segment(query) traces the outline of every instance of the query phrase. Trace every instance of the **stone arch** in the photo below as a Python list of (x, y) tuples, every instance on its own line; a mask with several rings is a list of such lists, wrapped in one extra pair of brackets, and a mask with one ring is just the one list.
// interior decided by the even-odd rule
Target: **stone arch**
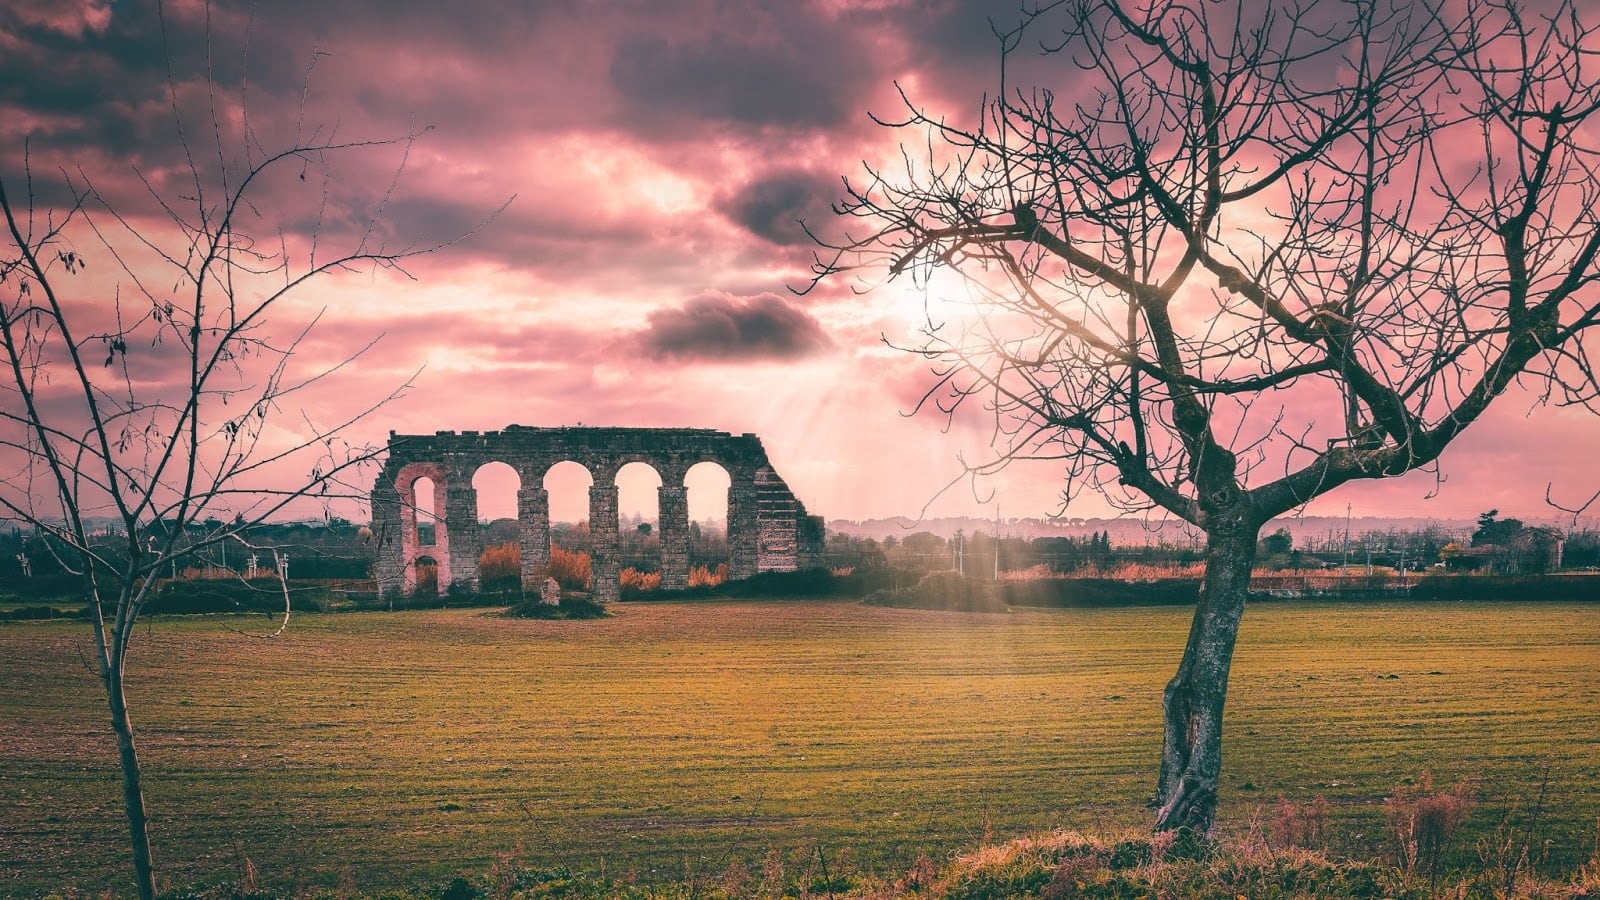
[[(565, 458), (550, 462), (544, 469), (539, 482), (550, 498), (549, 512), (550, 526), (553, 533), (560, 532), (566, 535), (560, 540), (552, 539), (552, 545), (573, 549), (588, 550), (592, 544), (592, 531), (590, 524), (593, 514), (591, 492), (598, 480), (591, 466), (577, 459)], [(574, 545), (566, 534), (581, 525), (587, 536)]]
[(476, 523), (482, 536), (480, 553), (475, 565), (480, 588), (484, 590), (503, 590), (521, 586), (523, 546), (520, 526), (521, 514), (520, 503), (522, 483), (521, 474), (509, 463), (496, 459), (490, 459), (477, 466), (472, 475), (471, 482), (475, 493)]
[(426, 462), (416, 462), (404, 466), (394, 478), (394, 487), (401, 499), (402, 522), (415, 537), (416, 524), (423, 519), (436, 521), (442, 516), (445, 490), (448, 483), (448, 469), (442, 464)]
[(713, 570), (720, 564), (731, 564), (728, 540), (728, 525), (730, 518), (730, 491), (732, 484), (732, 475), (726, 466), (717, 459), (708, 457), (698, 460), (686, 470), (684, 482), (690, 531), (688, 552), (690, 569), (699, 565)]
[(404, 501), (409, 508), (408, 526), (414, 531), (416, 545), (421, 546), (434, 546), (437, 541), (438, 524), (442, 513), (444, 481), (428, 475), (420, 475), (411, 482), (410, 491)]
[(659, 523), (659, 500), (658, 489), (667, 482), (659, 469), (656, 461), (644, 459), (623, 460), (613, 479), (618, 488), (619, 518), (630, 518), (636, 514), (644, 521)]
[(502, 519), (515, 518), (517, 512), (516, 503), (516, 493), (522, 486), (522, 477), (515, 467), (508, 462), (498, 459), (489, 459), (476, 466), (472, 473), (471, 483), (477, 494), (477, 510), (480, 522), (489, 523)]
[[(549, 563), (558, 548), (566, 552), (587, 554), (590, 561), (591, 585), (598, 583), (596, 561), (605, 543), (602, 536), (598, 540), (595, 525), (597, 509), (604, 505), (596, 502), (597, 492), (603, 488), (593, 460), (585, 456), (562, 456), (546, 465), (541, 476), (541, 484), (547, 492), (549, 526), (546, 538), (545, 562)], [(524, 569), (525, 588), (531, 586), (530, 582), (541, 577), (543, 573)], [(613, 522), (611, 544), (615, 542)]]
[(617, 488), (619, 530), (617, 542), (619, 568), (633, 568), (640, 571), (655, 572), (660, 570), (661, 558), (661, 488), (666, 482), (657, 467), (660, 462), (642, 457), (621, 461), (613, 480)]
[(447, 582), (450, 570), (449, 533), (442, 520), (449, 480), (448, 468), (440, 463), (416, 462), (402, 467), (394, 479), (394, 488), (399, 497), (398, 527), (404, 580), (403, 590), (408, 593), (416, 589), (416, 560), (423, 555), (432, 560), (438, 576)]

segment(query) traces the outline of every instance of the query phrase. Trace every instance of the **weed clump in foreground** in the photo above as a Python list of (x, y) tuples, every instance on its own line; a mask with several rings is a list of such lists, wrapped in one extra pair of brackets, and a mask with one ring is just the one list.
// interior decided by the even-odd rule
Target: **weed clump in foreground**
[[(1414, 900), (1437, 897), (1577, 900), (1600, 897), (1600, 852), (1566, 877), (1541, 877), (1525, 871), (1513, 888), (1488, 869), (1454, 873), (1430, 883), (1406, 867), (1372, 859), (1339, 861), (1320, 851), (1272, 846), (1258, 832), (1238, 841), (1218, 841), (1188, 830), (1153, 835), (1133, 832), (1101, 837), (1063, 829), (983, 847), (940, 864), (922, 855), (901, 872), (868, 872), (850, 863), (848, 848), (826, 853), (821, 843), (804, 845), (788, 853), (772, 849), (756, 868), (735, 859), (720, 871), (687, 871), (682, 881), (643, 884), (633, 874), (611, 875), (525, 865), (512, 854), (498, 857), (487, 872), (463, 874), (437, 883), (368, 895), (343, 887), (335, 894), (297, 892), (294, 896), (420, 900), (743, 900), (747, 898), (830, 900), (977, 900), (1176, 897), (1229, 900), (1241, 897), (1304, 898), (1388, 898)], [(274, 896), (257, 888), (254, 868), (244, 859), (237, 882), (168, 892), (168, 900), (217, 900)]]
[(1408, 876), (1420, 870), (1427, 873), (1431, 883), (1437, 884), (1444, 850), (1465, 820), (1474, 803), (1477, 783), (1465, 779), (1449, 790), (1434, 790), (1432, 775), (1424, 770), (1416, 781), (1407, 778), (1385, 802), (1391, 832), (1398, 842), (1400, 863)]
[(1197, 833), (1127, 835), (1106, 839), (1063, 830), (986, 847), (940, 865), (922, 856), (901, 873), (887, 877), (821, 866), (822, 854), (814, 849), (791, 858), (771, 855), (755, 872), (736, 864), (721, 876), (644, 887), (635, 883), (575, 874), (567, 870), (525, 869), (502, 861), (484, 878), (449, 885), (453, 897), (568, 898), (575, 900), (689, 900), (728, 900), (751, 897), (833, 898), (837, 900), (973, 900), (1165, 897), (1235, 898), (1240, 896), (1366, 898), (1422, 898), (1428, 894), (1408, 888), (1401, 871), (1375, 862), (1337, 863), (1307, 851), (1272, 851), (1258, 844), (1249, 852), (1216, 844)]
[(1259, 840), (1230, 843), (1218, 842), (1185, 830), (1167, 834), (1130, 834), (1111, 839), (1064, 831), (1018, 839), (961, 856), (942, 868), (920, 867), (891, 885), (849, 896), (938, 900), (972, 900), (1155, 897), (1233, 898), (1242, 897), (1317, 898), (1422, 898), (1441, 896), (1600, 898), (1600, 855), (1563, 879), (1527, 878), (1508, 892), (1491, 871), (1461, 872), (1447, 878), (1419, 879), (1414, 869), (1373, 860), (1335, 860), (1322, 852), (1295, 848), (1274, 848)]

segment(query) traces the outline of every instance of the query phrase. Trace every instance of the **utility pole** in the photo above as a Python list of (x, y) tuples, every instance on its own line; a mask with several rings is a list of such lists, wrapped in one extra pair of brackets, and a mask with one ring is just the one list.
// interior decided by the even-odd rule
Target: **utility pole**
[(1000, 508), (998, 502), (996, 506), (995, 523), (994, 562), (994, 580), (998, 581), (1000, 568)]
[(1347, 502), (1347, 519), (1343, 537), (1343, 554), (1342, 567), (1348, 567), (1349, 561), (1349, 544), (1352, 505)]

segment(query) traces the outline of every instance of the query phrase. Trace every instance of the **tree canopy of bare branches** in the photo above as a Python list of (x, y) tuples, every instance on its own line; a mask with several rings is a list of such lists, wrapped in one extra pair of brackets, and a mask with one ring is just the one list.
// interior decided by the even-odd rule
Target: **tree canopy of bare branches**
[(993, 416), (996, 455), (979, 472), (1033, 457), (1061, 461), (1071, 492), (1090, 486), (1128, 508), (1165, 512), (1206, 532), (1208, 565), (1187, 648), (1165, 695), (1166, 730), (1156, 799), (1158, 828), (1209, 827), (1214, 819), (1228, 673), (1261, 524), (1355, 479), (1382, 478), (1428, 466), (1516, 382), (1548, 402), (1594, 406), (1599, 386), (1587, 342), (1600, 317), (1600, 57), (1600, 34), (1581, 2), (1192, 0), (1174, 3), (1066, 0), (1030, 10), (1016, 29), (1000, 30), (1002, 82), (970, 125), (930, 115), (907, 96), (905, 116), (884, 123), (909, 135), (901, 165), (848, 180), (840, 211), (859, 232), (819, 254), (817, 279), (855, 278), (858, 291), (898, 278), (932, 286), (941, 271), (959, 274), (962, 310), (930, 321), (913, 350), (932, 364), (934, 379), (923, 401), (950, 416), (979, 404)]
[(345, 495), (348, 471), (371, 458), (377, 449), (347, 444), (340, 434), (395, 393), (323, 422), (304, 412), (300, 399), (362, 352), (307, 368), (296, 363), (311, 327), (275, 315), (310, 283), (337, 273), (401, 269), (407, 260), (445, 245), (394, 244), (385, 213), (395, 182), (355, 213), (335, 203), (336, 160), (389, 158), (397, 180), (418, 130), (385, 140), (347, 139), (297, 123), (297, 132), (275, 145), (256, 135), (245, 109), (241, 127), (215, 95), (203, 127), (179, 114), (179, 86), (170, 84), (179, 176), (138, 174), (148, 194), (134, 212), (102, 195), (91, 173), (64, 167), (40, 177), (26, 164), (19, 177), (0, 178), (4, 239), (0, 249), (0, 337), (5, 375), (0, 381), (0, 517), (21, 521), (42, 532), (65, 566), (82, 577), (83, 597), (92, 618), (93, 658), (107, 701), (119, 754), (136, 881), (141, 897), (154, 897), (155, 884), (134, 728), (124, 689), (127, 658), (135, 646), (135, 624), (168, 564), (220, 543), (245, 540), (246, 531), (301, 498)]

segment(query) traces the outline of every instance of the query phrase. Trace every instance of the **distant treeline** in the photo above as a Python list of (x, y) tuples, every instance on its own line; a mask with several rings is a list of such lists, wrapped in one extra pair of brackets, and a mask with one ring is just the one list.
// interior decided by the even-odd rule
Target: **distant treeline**
[[(179, 554), (168, 576), (181, 576), (186, 570), (248, 572), (254, 556), (258, 574), (273, 575), (274, 551), (287, 558), (291, 579), (367, 579), (375, 549), (369, 529), (337, 517), (322, 522), (273, 523), (250, 527), (242, 536), (250, 546), (231, 540), (207, 544), (207, 537), (225, 524), (213, 519), (185, 530), (177, 539)], [(71, 576), (64, 554), (40, 534), (15, 527), (0, 529), (0, 588), (22, 594), (25, 585), (28, 594), (43, 596), (41, 589), (54, 583), (37, 580)], [(109, 531), (100, 536), (107, 553), (117, 553), (127, 544), (124, 534)], [(169, 536), (165, 522), (150, 527), (146, 540), (163, 541)]]
[[(1204, 553), (1198, 541), (1165, 538), (1137, 543), (1114, 543), (1108, 530), (1079, 537), (996, 537), (981, 531), (946, 539), (926, 530), (900, 537), (877, 539), (832, 532), (827, 536), (826, 563), (831, 568), (867, 568), (892, 567), (924, 572), (956, 570), (968, 576), (993, 577), (996, 571), (1075, 574), (1133, 566), (1183, 568), (1201, 563)], [(1298, 542), (1286, 528), (1262, 534), (1257, 550), (1257, 570), (1293, 569), (1354, 566), (1421, 570), (1473, 555), (1469, 548), (1510, 543), (1510, 535), (1500, 536), (1491, 531), (1497, 525), (1523, 526), (1516, 520), (1495, 520), (1491, 511), (1477, 530), (1428, 526), (1409, 530), (1393, 529), (1346, 534), (1330, 533)], [(1562, 534), (1561, 568), (1570, 570), (1600, 567), (1600, 531), (1574, 529)], [(1539, 554), (1524, 553), (1519, 561), (1525, 572), (1542, 564)]]

